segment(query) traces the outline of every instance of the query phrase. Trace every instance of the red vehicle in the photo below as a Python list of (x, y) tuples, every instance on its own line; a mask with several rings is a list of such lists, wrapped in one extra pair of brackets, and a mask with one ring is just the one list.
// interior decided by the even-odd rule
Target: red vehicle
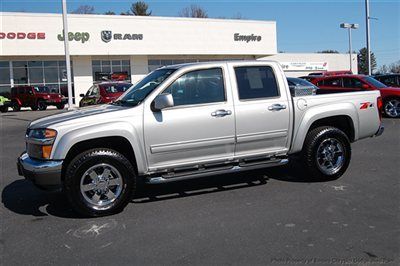
[(48, 87), (44, 86), (16, 86), (11, 89), (11, 104), (14, 111), (19, 111), (21, 107), (30, 107), (33, 111), (40, 110), (46, 110), (49, 105), (55, 106), (59, 109), (63, 109), (65, 105), (67, 100), (61, 94), (57, 93), (51, 93)]
[(326, 76), (315, 78), (310, 81), (314, 84), (319, 87), (318, 94), (332, 93), (345, 92), (364, 91), (369, 90), (379, 90), (381, 94), (384, 106), (383, 110), (385, 115), (393, 118), (400, 117), (400, 88), (393, 87), (389, 87), (385, 85), (379, 81), (369, 76), (361, 75), (347, 75)]
[(123, 82), (101, 82), (103, 83), (98, 83), (89, 88), (86, 94), (80, 94), (81, 100), (79, 104), (80, 107), (99, 104), (108, 103), (113, 101), (120, 97), (125, 91), (129, 89), (132, 85), (131, 83)]

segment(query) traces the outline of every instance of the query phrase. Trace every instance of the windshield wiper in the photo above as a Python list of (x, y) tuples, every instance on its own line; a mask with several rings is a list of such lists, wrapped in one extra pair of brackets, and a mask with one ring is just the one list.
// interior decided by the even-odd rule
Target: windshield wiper
[(130, 102), (132, 101), (123, 100), (125, 99), (121, 99), (110, 103), (110, 104), (122, 106), (134, 106), (138, 104), (138, 103), (134, 101)]

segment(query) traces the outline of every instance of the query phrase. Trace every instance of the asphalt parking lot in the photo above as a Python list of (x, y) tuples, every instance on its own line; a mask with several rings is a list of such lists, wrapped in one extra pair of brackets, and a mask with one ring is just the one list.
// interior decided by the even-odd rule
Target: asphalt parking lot
[(390, 265), (399, 265), (400, 245), (400, 120), (384, 119), (386, 130), (381, 137), (367, 139), (353, 144), (353, 155), (351, 164), (345, 175), (338, 180), (327, 182), (312, 182), (306, 179), (300, 171), (287, 167), (231, 175), (219, 176), (163, 185), (141, 185), (139, 193), (122, 213), (113, 216), (93, 219), (80, 218), (71, 210), (65, 197), (58, 193), (44, 193), (18, 175), (16, 167), (16, 158), (24, 149), (24, 139), (25, 129), (31, 120), (59, 112), (55, 110), (39, 112), (24, 111), (1, 114), (0, 179), (1, 203), (0, 265), (29, 264), (134, 264), (139, 265), (170, 264), (224, 265), (309, 264), (356, 264), (369, 262)]

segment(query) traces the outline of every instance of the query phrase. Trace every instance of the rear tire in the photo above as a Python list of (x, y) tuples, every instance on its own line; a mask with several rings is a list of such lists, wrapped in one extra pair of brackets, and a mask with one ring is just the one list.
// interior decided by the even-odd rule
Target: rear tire
[(8, 106), (1, 106), (0, 108), (0, 112), (3, 113), (9, 112), (8, 111)]
[(65, 105), (66, 104), (57, 104), (56, 107), (59, 111), (60, 110), (64, 109)]
[(43, 100), (39, 100), (37, 103), (37, 108), (38, 106), (39, 111), (43, 111), (47, 109), (47, 105), (46, 104)]
[(130, 201), (134, 192), (136, 183), (136, 176), (134, 168), (130, 162), (121, 154), (116, 151), (105, 148), (98, 148), (83, 152), (74, 158), (67, 167), (65, 177), (65, 190), (68, 198), (74, 210), (83, 215), (91, 217), (111, 215), (120, 212)]
[(20, 111), (21, 107), (18, 103), (19, 102), (13, 102), (12, 104), (12, 108), (14, 112), (16, 112)]
[(31, 105), (31, 110), (33, 111), (37, 111), (38, 110), (38, 106), (37, 105), (33, 105), (32, 107)]
[(334, 127), (325, 126), (323, 127), (319, 127), (312, 130), (307, 134), (302, 151), (302, 158), (309, 174), (310, 174), (313, 179), (317, 179), (322, 181), (333, 180), (337, 179), (344, 174), (348, 167), (351, 159), (351, 148), (349, 139), (344, 132)]

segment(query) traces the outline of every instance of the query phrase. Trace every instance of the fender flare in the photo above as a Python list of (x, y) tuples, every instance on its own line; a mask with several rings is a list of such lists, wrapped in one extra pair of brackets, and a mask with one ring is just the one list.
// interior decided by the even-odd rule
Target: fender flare
[(61, 160), (65, 159), (69, 151), (76, 144), (88, 140), (106, 137), (123, 137), (130, 143), (135, 154), (136, 162), (139, 174), (147, 171), (147, 163), (144, 148), (139, 144), (143, 142), (138, 131), (129, 124), (124, 122), (116, 122), (112, 123), (103, 123), (95, 125), (80, 127), (70, 131), (56, 139), (53, 150), (50, 157), (55, 160)]
[(357, 109), (353, 104), (349, 103), (339, 103), (335, 104), (325, 105), (313, 107), (307, 110), (303, 116), (300, 124), (297, 129), (295, 129), (292, 146), (291, 153), (295, 153), (301, 151), (303, 146), (304, 142), (309, 130), (313, 123), (321, 119), (337, 116), (346, 116), (350, 118), (353, 124), (354, 128), (354, 140), (357, 140), (359, 135), (359, 118), (358, 114)]

